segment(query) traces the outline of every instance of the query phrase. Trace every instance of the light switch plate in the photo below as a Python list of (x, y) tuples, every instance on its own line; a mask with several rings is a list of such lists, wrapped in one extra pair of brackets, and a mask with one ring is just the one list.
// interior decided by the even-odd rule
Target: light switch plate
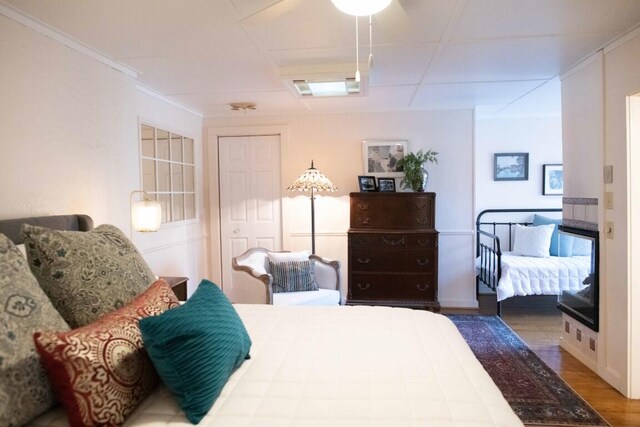
[(605, 192), (605, 208), (608, 209), (613, 209), (614, 207), (613, 196), (613, 192), (609, 191), (610, 192)]
[(605, 165), (603, 169), (603, 179), (605, 184), (609, 184), (613, 183), (613, 166), (611, 165)]

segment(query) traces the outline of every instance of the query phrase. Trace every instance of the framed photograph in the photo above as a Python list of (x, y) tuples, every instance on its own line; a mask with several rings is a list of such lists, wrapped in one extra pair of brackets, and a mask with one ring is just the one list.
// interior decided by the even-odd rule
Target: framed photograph
[(528, 180), (528, 153), (496, 153), (494, 156), (494, 181), (503, 181)]
[(378, 178), (378, 191), (381, 192), (394, 192), (396, 191), (395, 186), (395, 178)]
[(373, 192), (377, 191), (376, 188), (376, 181), (374, 176), (358, 176), (359, 188), (361, 192)]
[(560, 164), (543, 164), (543, 195), (563, 195), (563, 166)]
[(371, 140), (363, 141), (363, 154), (364, 174), (377, 177), (399, 177), (403, 176), (401, 168), (398, 169), (397, 162), (402, 159), (407, 151), (407, 141), (400, 140), (396, 141)]

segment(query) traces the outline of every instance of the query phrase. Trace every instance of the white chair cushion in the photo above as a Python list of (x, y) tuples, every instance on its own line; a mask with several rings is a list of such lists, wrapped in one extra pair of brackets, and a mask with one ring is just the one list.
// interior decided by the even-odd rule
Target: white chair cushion
[(273, 305), (287, 306), (298, 305), (321, 306), (339, 305), (340, 299), (340, 293), (336, 290), (320, 289), (317, 291), (289, 292), (283, 293), (273, 293)]
[(309, 251), (302, 251), (300, 252), (270, 252), (267, 254), (269, 261), (274, 262), (305, 261), (308, 260), (310, 255)]

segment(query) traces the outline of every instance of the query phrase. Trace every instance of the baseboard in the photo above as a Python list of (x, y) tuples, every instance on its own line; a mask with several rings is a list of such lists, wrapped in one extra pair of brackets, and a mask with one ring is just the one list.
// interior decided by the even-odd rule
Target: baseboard
[(442, 308), (456, 308), (475, 309), (479, 308), (477, 300), (444, 300), (440, 299), (439, 301)]

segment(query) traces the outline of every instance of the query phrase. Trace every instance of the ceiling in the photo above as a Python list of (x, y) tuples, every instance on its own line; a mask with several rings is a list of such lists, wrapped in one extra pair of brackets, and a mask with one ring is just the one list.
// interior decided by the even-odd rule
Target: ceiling
[[(363, 96), (301, 99), (287, 82), (294, 77), (355, 73), (355, 18), (339, 12), (329, 0), (4, 0), (13, 8), (48, 25), (138, 72), (141, 84), (208, 116), (229, 116), (243, 113), (229, 111), (230, 102), (255, 102), (259, 107), (246, 115), (444, 109), (466, 109), (481, 105), (484, 111), (501, 111), (531, 97), (539, 110), (558, 105), (559, 87), (557, 75), (640, 23), (640, 0), (393, 0), (389, 7), (373, 17), (373, 68), (364, 74), (367, 87)], [(368, 17), (360, 19), (360, 68), (366, 70), (369, 50)]]

